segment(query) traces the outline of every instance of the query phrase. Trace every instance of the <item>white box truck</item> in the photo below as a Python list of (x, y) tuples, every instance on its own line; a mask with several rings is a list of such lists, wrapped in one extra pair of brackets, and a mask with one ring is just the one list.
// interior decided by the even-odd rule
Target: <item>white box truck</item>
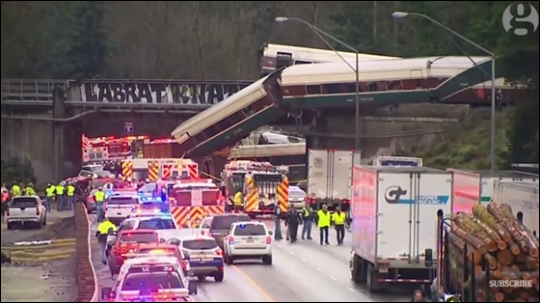
[(343, 206), (343, 210), (347, 211), (350, 204), (351, 196), (352, 173), (354, 164), (360, 164), (360, 152), (351, 151), (329, 150), (308, 150), (308, 173), (307, 202), (314, 204), (315, 209), (319, 209), (322, 204), (327, 204), (331, 211), (337, 206)]
[(452, 212), (452, 184), (453, 172), (433, 169), (425, 167), (394, 167), (354, 166), (352, 206), (353, 204), (352, 223), (353, 245), (351, 253), (350, 267), (352, 279), (357, 283), (366, 284), (369, 291), (378, 291), (387, 283), (412, 283), (429, 285), (436, 276), (437, 239), (439, 219)]
[(531, 182), (523, 182), (501, 181), (496, 180), (494, 183), (493, 194), (493, 203), (507, 203), (512, 209), (513, 213), (520, 222), (530, 230), (538, 237), (540, 231), (539, 224), (539, 185)]
[(539, 175), (536, 174), (509, 170), (511, 171), (495, 171), (497, 172), (481, 171), (480, 173), (482, 177), (481, 186), (482, 184), (481, 201), (483, 205), (487, 206), (491, 200), (493, 195), (493, 191), (495, 186), (495, 181), (512, 182), (523, 182), (535, 184), (539, 185)]
[(412, 157), (389, 156), (380, 156), (375, 159), (374, 164), (376, 166), (404, 167), (402, 166), (409, 167), (419, 167), (423, 166), (423, 162), (422, 158)]

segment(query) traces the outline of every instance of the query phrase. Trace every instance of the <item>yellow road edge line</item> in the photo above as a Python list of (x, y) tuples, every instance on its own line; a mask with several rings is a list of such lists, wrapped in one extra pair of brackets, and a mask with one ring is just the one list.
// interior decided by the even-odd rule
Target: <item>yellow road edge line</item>
[(15, 257), (11, 258), (11, 261), (14, 262), (30, 263), (33, 262), (42, 262), (58, 260), (70, 258), (71, 256), (71, 254), (67, 254), (63, 255), (58, 255), (53, 257), (39, 258), (23, 258)]
[(266, 291), (247, 274), (242, 270), (238, 267), (234, 265), (230, 266), (236, 271), (252, 286), (269, 302), (278, 302), (270, 296)]
[(72, 249), (68, 250), (63, 250), (55, 252), (41, 252), (21, 251), (14, 251), (6, 253), (12, 258), (17, 257), (35, 257), (39, 258), (40, 257), (45, 257), (61, 255), (72, 254), (75, 252), (75, 249)]
[(49, 245), (37, 245), (19, 246), (15, 246), (1, 247), (0, 249), (2, 250), (11, 251), (32, 250), (43, 250), (52, 249), (69, 246), (75, 246), (76, 242), (66, 242), (62, 243), (58, 243)]

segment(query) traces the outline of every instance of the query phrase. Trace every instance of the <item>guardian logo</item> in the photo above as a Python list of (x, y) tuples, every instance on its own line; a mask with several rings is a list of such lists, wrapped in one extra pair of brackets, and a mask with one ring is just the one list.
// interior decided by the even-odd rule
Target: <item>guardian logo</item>
[(413, 197), (408, 197), (408, 191), (403, 189), (399, 186), (391, 186), (386, 189), (385, 194), (385, 201), (390, 204), (405, 204), (410, 205), (414, 204), (429, 205), (447, 205), (450, 199), (448, 195), (420, 195)]
[(400, 203), (400, 198), (408, 193), (407, 192), (407, 191), (398, 186), (391, 186), (386, 189), (385, 195), (385, 199), (387, 203), (392, 204), (396, 204)]

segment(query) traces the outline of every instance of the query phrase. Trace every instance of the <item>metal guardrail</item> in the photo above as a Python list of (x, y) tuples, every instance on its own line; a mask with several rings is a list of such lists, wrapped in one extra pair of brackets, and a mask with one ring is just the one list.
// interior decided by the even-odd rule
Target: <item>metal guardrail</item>
[(52, 102), (52, 97), (53, 89), (57, 86), (67, 89), (69, 80), (36, 80), (14, 79), (1, 79), (1, 100), (3, 101), (7, 100), (12, 101), (48, 101)]

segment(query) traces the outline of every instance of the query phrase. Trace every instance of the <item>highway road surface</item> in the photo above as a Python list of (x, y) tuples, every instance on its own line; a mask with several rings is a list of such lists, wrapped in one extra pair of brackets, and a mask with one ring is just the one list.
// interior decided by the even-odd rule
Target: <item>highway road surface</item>
[[(47, 216), (47, 226), (40, 229), (27, 228), (12, 230), (7, 230), (2, 222), (1, 232), (2, 252), (8, 254), (14, 263), (8, 264), (2, 264), (1, 275), (1, 302), (74, 302), (77, 296), (77, 291), (74, 270), (74, 259), (72, 255), (75, 249), (74, 221), (68, 217), (73, 217), (73, 212), (58, 212), (54, 211)], [(56, 239), (64, 239), (65, 243), (39, 247), (31, 246), (21, 249), (19, 245), (15, 251), (13, 243), (23, 241), (38, 241)]]
[[(210, 279), (203, 282), (198, 282), (199, 294), (193, 298), (199, 302), (343, 302), (406, 302), (410, 296), (385, 294), (381, 295), (371, 295), (350, 280), (349, 261), (349, 256), (351, 241), (349, 232), (346, 236), (345, 245), (340, 246), (334, 244), (329, 246), (320, 246), (318, 242), (318, 233), (314, 233), (314, 240), (308, 241), (302, 241), (292, 244), (286, 241), (275, 242), (273, 249), (273, 266), (264, 265), (259, 261), (239, 262), (225, 268), (225, 280), (221, 283), (217, 283)], [(113, 282), (107, 266), (101, 264), (97, 241), (93, 240), (93, 262), (96, 268), (100, 287), (111, 287)], [(267, 222), (268, 227), (274, 229), (273, 223)], [(93, 223), (92, 231), (94, 234), (97, 226)]]

